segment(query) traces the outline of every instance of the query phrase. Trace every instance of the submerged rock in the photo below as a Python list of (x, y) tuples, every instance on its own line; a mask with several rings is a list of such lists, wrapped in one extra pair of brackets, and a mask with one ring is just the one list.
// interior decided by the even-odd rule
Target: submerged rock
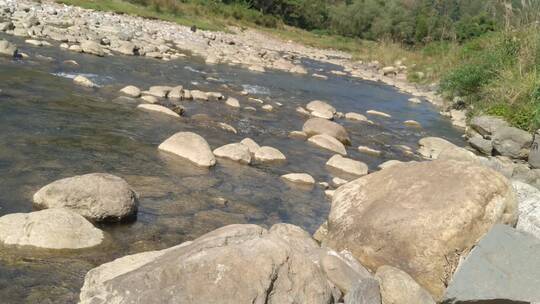
[(310, 118), (303, 126), (302, 132), (303, 131), (309, 136), (325, 134), (335, 138), (344, 144), (350, 144), (350, 139), (348, 134), (345, 128), (339, 124), (325, 119), (319, 118)]
[(197, 134), (190, 132), (178, 132), (159, 145), (158, 149), (172, 153), (190, 161), (195, 164), (202, 167), (210, 167), (216, 164), (215, 158), (206, 140)]
[(447, 304), (468, 303), (484, 303), (488, 304), (507, 303), (540, 303), (540, 258), (540, 240), (529, 234), (517, 231), (507, 225), (496, 225), (480, 241), (460, 265), (446, 291), (443, 303)]
[(79, 214), (92, 221), (120, 221), (132, 218), (136, 215), (138, 204), (138, 200), (136, 194), (126, 181), (119, 177), (110, 174), (100, 173), (89, 174), (71, 177), (58, 180), (42, 188), (34, 194), (33, 199), (34, 204), (39, 208), (64, 208), (69, 209)]
[[(437, 160), (428, 162), (406, 163), (395, 166), (364, 176), (341, 187), (335, 193), (328, 221), (328, 233), (322, 243), (338, 251), (347, 248), (364, 265), (374, 270), (383, 265), (387, 265), (399, 268), (405, 271), (437, 298), (441, 296), (453, 270), (457, 265), (460, 255), (470, 249), (481, 236), (497, 223), (515, 224), (517, 217), (517, 205), (511, 185), (502, 175), (488, 168), (468, 162), (444, 161)], [(362, 242), (357, 242), (361, 235)]]
[[(323, 272), (304, 252), (310, 246), (298, 237), (283, 235), (280, 229), (267, 230), (254, 225), (232, 225), (215, 230), (200, 237), (193, 241), (160, 251), (148, 252), (124, 257), (90, 270), (87, 274), (80, 295), (80, 304), (121, 303), (135, 302), (142, 303), (191, 303), (195, 298), (198, 303), (295, 303), (328, 304), (334, 302), (331, 286)], [(298, 246), (305, 243), (307, 248)]]
[(154, 112), (158, 112), (164, 114), (175, 117), (180, 117), (180, 115), (172, 110), (166, 107), (160, 105), (152, 104), (141, 104), (137, 106), (138, 109), (150, 111)]
[(68, 209), (57, 208), (27, 213), (20, 213), (10, 214), (0, 217), (0, 242), (9, 245), (30, 246), (49, 249), (78, 249), (94, 247), (102, 243), (104, 236), (103, 232), (95, 227), (82, 216)]

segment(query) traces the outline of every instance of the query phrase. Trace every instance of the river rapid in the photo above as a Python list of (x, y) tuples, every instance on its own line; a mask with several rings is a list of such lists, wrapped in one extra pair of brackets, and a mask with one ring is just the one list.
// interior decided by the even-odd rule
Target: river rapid
[[(413, 104), (407, 101), (411, 97), (383, 84), (328, 73), (341, 67), (314, 61), (302, 61), (309, 72), (306, 76), (268, 70), (264, 74), (226, 65), (205, 65), (202, 59), (190, 56), (166, 62), (147, 58), (118, 56), (101, 58), (62, 50), (57, 47), (31, 47), (18, 38), (0, 34), (0, 38), (15, 42), (30, 58), (15, 60), (0, 56), (0, 215), (32, 211), (32, 196), (41, 187), (60, 178), (95, 172), (107, 172), (124, 178), (141, 196), (137, 220), (132, 223), (100, 226), (108, 235), (107, 244), (96, 249), (73, 251), (55, 251), (0, 247), (0, 303), (75, 303), (86, 272), (97, 265), (128, 254), (173, 246), (225, 225), (236, 223), (253, 223), (268, 227), (277, 222), (293, 223), (313, 233), (325, 220), (331, 207), (322, 187), (300, 188), (283, 182), (279, 176), (293, 172), (307, 172), (318, 181), (330, 182), (333, 176), (325, 167), (325, 163), (334, 154), (288, 136), (289, 131), (301, 130), (306, 118), (294, 110), (314, 99), (326, 100), (342, 113), (375, 110), (391, 114), (391, 118), (368, 116), (374, 124), (337, 119), (350, 133), (352, 145), (347, 147), (348, 157), (365, 162), (373, 172), (386, 160), (414, 160), (418, 157), (404, 150), (403, 144), (415, 151), (418, 139), (428, 136), (442, 137), (462, 146), (461, 133), (429, 103)], [(222, 160), (211, 170), (201, 169), (157, 149), (159, 144), (178, 131), (192, 131), (204, 137), (213, 149), (249, 137), (260, 144), (277, 148), (287, 156), (287, 163), (279, 166), (263, 165), (246, 166)], [(192, 101), (181, 102), (187, 111), (181, 120), (136, 109), (137, 103), (120, 97), (118, 90), (127, 85), (135, 85), (145, 89), (153, 85), (182, 85), (186, 88), (218, 92), (237, 98), (242, 106), (253, 106), (257, 111), (229, 108), (221, 101), (200, 102)], [(72, 78), (80, 73), (101, 86), (95, 89), (82, 88), (73, 83)], [(356, 149), (360, 145), (383, 151), (379, 156), (363, 154)], [(274, 106), (272, 113), (262, 110), (260, 104), (248, 97), (259, 99)], [(216, 126), (218, 122), (228, 123), (239, 132), (235, 135)], [(416, 120), (423, 128), (411, 128), (402, 123), (407, 120)], [(327, 80), (311, 77), (313, 73), (329, 76)], [(75, 60), (78, 66), (65, 61)], [(250, 92), (247, 97), (241, 91)]]

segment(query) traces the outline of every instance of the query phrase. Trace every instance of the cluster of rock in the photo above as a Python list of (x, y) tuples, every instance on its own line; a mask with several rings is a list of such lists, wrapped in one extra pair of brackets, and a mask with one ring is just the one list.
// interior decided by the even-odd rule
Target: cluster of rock
[(99, 229), (94, 227), (92, 223), (120, 222), (132, 220), (136, 217), (138, 202), (138, 196), (124, 180), (113, 175), (100, 173), (93, 173), (59, 180), (47, 185), (34, 194), (33, 201), (36, 208), (44, 210), (27, 213), (20, 213), (10, 214), (0, 217), (0, 242), (8, 245), (29, 246), (52, 249), (78, 249), (94, 247), (100, 245), (105, 239), (105, 234)]
[(47, 45), (46, 39), (50, 39), (61, 43), (60, 47), (76, 52), (81, 52), (98, 56), (104, 56), (118, 54), (125, 55), (144, 56), (164, 60), (169, 60), (185, 56), (185, 52), (203, 56), (208, 64), (220, 63), (241, 64), (253, 71), (262, 72), (267, 68), (276, 69), (301, 74), (308, 74), (298, 60), (300, 54), (315, 59), (327, 58), (328, 56), (350, 58), (346, 54), (332, 51), (323, 51), (294, 44), (285, 44), (254, 31), (245, 31), (235, 28), (230, 28), (235, 33), (210, 32), (201, 30), (193, 31), (188, 27), (160, 20), (150, 20), (132, 16), (100, 12), (52, 3), (39, 3), (28, 1), (15, 1), (3, 0), (0, 16), (7, 21), (0, 23), (0, 30), (12, 35), (31, 38), (28, 43), (37, 46)]

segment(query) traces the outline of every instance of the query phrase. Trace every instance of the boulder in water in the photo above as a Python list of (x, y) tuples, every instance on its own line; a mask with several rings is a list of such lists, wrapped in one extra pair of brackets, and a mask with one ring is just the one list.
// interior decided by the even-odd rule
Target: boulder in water
[(234, 161), (238, 162), (242, 164), (249, 164), (251, 161), (251, 154), (249, 148), (245, 145), (241, 143), (231, 143), (233, 144), (228, 144), (218, 148), (213, 151), (214, 155), (217, 157), (225, 158)]
[(347, 153), (344, 145), (338, 140), (337, 139), (326, 134), (318, 134), (320, 135), (316, 135), (309, 138), (308, 141), (309, 142), (317, 146), (330, 151), (341, 154), (342, 155), (347, 155)]
[(309, 136), (324, 134), (335, 138), (344, 144), (350, 144), (350, 139), (348, 134), (345, 128), (339, 124), (335, 122), (329, 121), (325, 119), (319, 118), (310, 118), (303, 126), (303, 131)]
[(188, 160), (197, 165), (203, 167), (210, 167), (216, 164), (215, 158), (206, 140), (197, 134), (190, 132), (178, 132), (159, 145), (160, 150), (169, 152)]

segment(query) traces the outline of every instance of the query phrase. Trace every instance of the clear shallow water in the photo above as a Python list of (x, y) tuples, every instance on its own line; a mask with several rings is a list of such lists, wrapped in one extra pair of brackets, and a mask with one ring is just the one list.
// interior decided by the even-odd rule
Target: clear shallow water
[[(0, 57), (0, 215), (32, 211), (31, 197), (39, 188), (57, 179), (92, 172), (108, 172), (125, 178), (141, 196), (137, 221), (130, 224), (102, 226), (109, 236), (108, 243), (98, 249), (66, 252), (0, 247), (0, 303), (75, 303), (85, 274), (90, 268), (126, 254), (169, 247), (224, 225), (235, 223), (253, 223), (269, 226), (277, 222), (289, 222), (303, 227), (312, 233), (325, 220), (330, 206), (320, 188), (306, 189), (296, 188), (282, 182), (278, 176), (292, 172), (308, 172), (318, 181), (329, 181), (333, 176), (323, 167), (331, 153), (287, 137), (288, 132), (300, 129), (306, 119), (295, 112), (295, 108), (315, 99), (329, 100), (340, 112), (363, 112), (373, 109), (392, 114), (392, 119), (371, 117), (375, 125), (338, 120), (350, 133), (352, 144), (348, 149), (349, 157), (366, 162), (373, 171), (379, 163), (392, 159), (413, 159), (396, 146), (405, 145), (415, 148), (419, 138), (426, 136), (441, 136), (461, 145), (460, 133), (429, 104), (414, 105), (407, 102), (408, 96), (382, 84), (335, 76), (318, 70), (330, 71), (338, 68), (315, 62), (305, 62), (309, 70), (328, 75), (328, 80), (277, 72), (255, 73), (228, 66), (208, 66), (193, 58), (165, 62), (138, 57), (115, 57), (99, 58), (49, 47), (33, 49), (14, 37), (8, 37), (32, 57), (20, 62)], [(215, 168), (204, 170), (157, 150), (159, 143), (178, 131), (193, 131), (205, 137), (213, 149), (249, 136), (260, 144), (273, 146), (281, 150), (289, 159), (284, 166), (244, 166), (221, 160)], [(183, 85), (187, 88), (221, 92), (239, 99), (242, 105), (257, 107), (257, 112), (231, 109), (220, 102), (185, 102), (186, 117), (179, 120), (137, 110), (136, 103), (117, 98), (119, 89), (130, 83), (145, 88), (154, 85)], [(252, 92), (252, 97), (284, 104), (271, 113), (261, 111), (260, 105), (239, 94), (244, 89)], [(89, 75), (102, 88), (86, 89), (73, 85), (71, 78), (78, 74)], [(356, 151), (358, 144), (384, 151), (380, 157), (367, 156)], [(237, 135), (218, 129), (216, 122), (226, 122), (239, 130)], [(402, 121), (413, 119), (423, 124), (424, 129), (412, 129), (404, 126)], [(62, 63), (66, 60), (77, 60), (78, 66)], [(226, 199), (229, 204), (223, 205), (220, 198)]]

